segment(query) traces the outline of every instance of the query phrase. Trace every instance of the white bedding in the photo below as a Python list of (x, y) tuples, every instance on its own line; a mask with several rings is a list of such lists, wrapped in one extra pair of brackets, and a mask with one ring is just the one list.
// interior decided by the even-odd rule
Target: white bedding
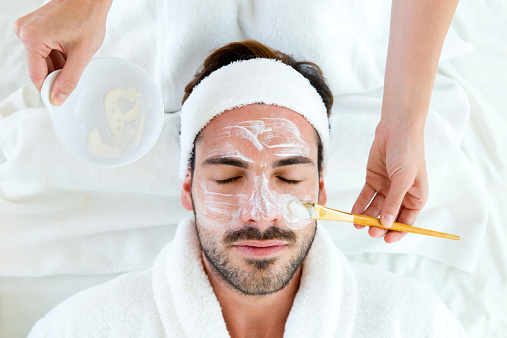
[[(168, 168), (156, 157), (170, 152), (160, 144), (178, 147), (167, 131), (153, 151), (137, 163), (111, 173), (85, 167), (62, 151), (53, 151), (50, 161), (44, 151), (59, 148), (43, 110), (4, 105), (0, 113), (1, 126), (12, 133), (8, 139), (17, 138), (24, 147), (11, 149), (26, 160), (3, 162), (1, 153), (6, 151), (0, 142), (0, 221), (1, 257), (10, 257), (0, 263), (0, 337), (24, 336), (35, 320), (56, 303), (80, 289), (115, 276), (119, 272), (143, 268), (159, 249), (172, 235), (173, 226), (185, 213), (165, 206), (179, 205), (176, 167)], [(333, 227), (334, 238), (352, 258), (425, 281), (433, 287), (458, 317), (472, 337), (498, 336), (507, 330), (507, 249), (502, 248), (502, 239), (507, 239), (501, 216), (507, 205), (507, 139), (504, 132), (507, 122), (504, 110), (507, 105), (507, 47), (504, 41), (507, 31), (505, 6), (500, 1), (484, 4), (461, 1), (452, 27), (464, 41), (474, 44), (474, 51), (466, 55), (453, 55), (454, 48), (448, 47), (447, 61), (441, 63), (426, 132), (430, 193), (428, 204), (417, 224), (453, 233), (461, 226), (476, 225), (461, 242), (468, 250), (449, 249), (450, 244), (433, 241), (422, 241), (416, 236), (407, 237), (397, 246), (387, 246), (347, 226)], [(355, 122), (346, 114), (363, 117), (371, 130), (361, 130), (360, 138), (372, 139), (375, 119), (369, 115), (380, 112), (379, 78), (373, 73), (358, 79), (352, 92), (340, 92), (340, 81), (331, 82), (338, 95), (335, 106), (351, 108), (346, 111), (335, 110), (343, 123), (333, 123), (334, 134), (350, 138), (357, 137), (343, 121)], [(1, 53), (5, 60), (1, 66), (0, 101), (28, 82), (24, 60), (24, 50), (11, 31), (12, 22), (17, 17), (37, 7), (40, 1), (26, 0), (16, 5), (0, 3), (0, 26), (10, 34), (1, 44)], [(356, 159), (347, 165), (339, 161), (337, 171), (348, 175), (331, 177), (329, 184), (340, 187), (331, 191), (329, 204), (342, 209), (349, 209), (361, 187), (368, 149), (363, 146), (356, 149), (341, 147), (335, 154), (336, 158), (351, 157)], [(157, 68), (155, 63), (151, 71), (167, 95), (166, 110), (177, 110), (178, 96), (168, 88), (176, 83), (164, 83), (170, 70)], [(376, 43), (386, 43), (387, 35), (381, 40), (378, 33), (367, 43), (356, 45), (339, 60), (347, 65), (353, 55)], [(124, 44), (113, 52), (136, 60), (152, 52)], [(254, 30), (253, 19), (244, 14), (243, 33), (263, 41), (262, 29)], [(142, 177), (142, 183), (128, 188), (115, 186), (154, 166), (158, 170)], [(23, 102), (31, 108), (38, 105), (30, 89), (26, 89), (10, 102)], [(119, 38), (112, 27), (100, 53), (112, 55), (108, 42)], [(414, 245), (420, 248), (427, 246), (428, 255), (400, 255)], [(172, 74), (181, 82), (201, 62), (196, 58), (184, 74)], [(384, 58), (371, 59), (370, 68), (380, 72)], [(382, 7), (364, 14), (369, 17), (389, 11)], [(456, 113), (468, 108), (467, 95), (469, 99), (471, 119)], [(340, 69), (324, 63), (323, 70), (331, 74)], [(287, 50), (282, 44), (291, 42), (279, 40), (272, 43), (274, 47)], [(31, 163), (32, 166), (6, 168), (6, 164)], [(154, 54), (174, 52), (159, 46)], [(16, 132), (7, 122), (15, 124), (25, 121)], [(446, 156), (438, 155), (438, 146), (444, 146)], [(151, 217), (141, 218), (135, 210), (146, 212)], [(224, 43), (229, 41), (229, 33), (220, 36)], [(480, 226), (488, 222), (484, 238)], [(131, 204), (141, 200), (146, 204), (135, 207)], [(120, 217), (127, 210), (135, 217)], [(109, 26), (119, 19), (112, 14)], [(349, 3), (348, 11), (360, 11)], [(203, 46), (202, 54), (215, 46)], [(371, 23), (385, 26), (387, 20)], [(342, 241), (347, 236), (353, 236), (354, 241)], [(167, 120), (176, 119), (175, 115), (167, 115)], [(147, 4), (139, 3), (131, 11)], [(167, 122), (165, 129), (176, 125)], [(128, 218), (131, 223), (117, 222)], [(457, 83), (466, 91), (465, 97)], [(305, 54), (301, 49), (293, 54)], [(166, 162), (178, 163), (176, 158)], [(317, 51), (314, 60), (319, 63)], [(443, 224), (450, 228), (437, 228)]]
[[(4, 235), (0, 240), (0, 255), (16, 257), (16, 260), (0, 262), (0, 274), (7, 276), (42, 276), (63, 273), (107, 273), (132, 270), (149, 264), (158, 250), (167, 228), (161, 226), (178, 224), (184, 211), (179, 202), (180, 185), (177, 172), (179, 115), (167, 114), (162, 134), (153, 151), (132, 165), (116, 169), (90, 167), (71, 158), (57, 141), (46, 111), (35, 103), (33, 89), (24, 87), (0, 104), (0, 146), (6, 160), (0, 166), (0, 189), (4, 198), (0, 202), (0, 210), (5, 220)], [(147, 70), (161, 89), (166, 111), (179, 110), (184, 87), (206, 54), (228, 41), (255, 38), (273, 47), (292, 52), (300, 59), (316, 61), (322, 68), (335, 96), (331, 125), (331, 152), (325, 176), (330, 206), (349, 211), (363, 184), (366, 161), (381, 110), (382, 85), (389, 23), (389, 1), (379, 6), (377, 0), (370, 1), (378, 10), (366, 12), (352, 2), (306, 1), (269, 1), (212, 3), (196, 1), (182, 2), (175, 0), (138, 2), (128, 6), (116, 1), (109, 14), (107, 36), (98, 54), (128, 58)], [(425, 130), (425, 145), (431, 194), (417, 225), (461, 236), (460, 242), (411, 235), (396, 244), (387, 245), (348, 226), (337, 224), (327, 225), (335, 240), (345, 254), (380, 252), (417, 254), (471, 272), (476, 267), (478, 251), (486, 224), (486, 193), (460, 146), (470, 114), (469, 102), (461, 87), (450, 78), (438, 74)], [(443, 48), (442, 60), (452, 59), (468, 53), (470, 48), (451, 28)], [(379, 12), (384, 19), (373, 21)], [(290, 6), (290, 15), (284, 15)], [(68, 254), (69, 245), (74, 249)]]

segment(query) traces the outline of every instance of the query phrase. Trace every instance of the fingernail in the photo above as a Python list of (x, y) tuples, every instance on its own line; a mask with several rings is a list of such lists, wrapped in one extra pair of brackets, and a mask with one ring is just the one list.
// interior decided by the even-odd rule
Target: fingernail
[(65, 101), (67, 98), (69, 96), (61, 93), (58, 93), (54, 95), (51, 101), (52, 101), (53, 104), (57, 106), (61, 106)]
[(384, 215), (381, 221), (383, 227), (387, 228), (391, 228), (393, 224), (394, 220), (394, 216), (392, 215)]

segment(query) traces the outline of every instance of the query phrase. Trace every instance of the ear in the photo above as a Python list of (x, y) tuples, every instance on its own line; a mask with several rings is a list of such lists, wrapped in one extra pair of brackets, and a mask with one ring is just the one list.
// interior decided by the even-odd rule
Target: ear
[(183, 207), (187, 210), (192, 211), (193, 209), (191, 193), (192, 180), (191, 176), (190, 171), (188, 171), (182, 185), (181, 196), (181, 202)]
[(322, 173), (322, 171), (320, 175), (319, 186), (319, 191), (318, 204), (325, 205), (327, 202), (327, 194), (325, 188), (324, 179)]

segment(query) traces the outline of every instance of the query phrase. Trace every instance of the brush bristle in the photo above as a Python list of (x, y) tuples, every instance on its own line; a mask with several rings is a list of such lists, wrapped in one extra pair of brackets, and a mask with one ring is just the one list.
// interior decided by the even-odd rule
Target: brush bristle
[(287, 204), (287, 207), (291, 214), (295, 217), (299, 219), (311, 219), (313, 214), (313, 205), (297, 200), (293, 200)]

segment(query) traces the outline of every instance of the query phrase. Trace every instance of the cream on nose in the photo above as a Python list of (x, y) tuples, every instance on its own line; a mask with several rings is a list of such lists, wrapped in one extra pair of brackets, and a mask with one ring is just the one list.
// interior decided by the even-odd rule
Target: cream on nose
[(244, 222), (254, 222), (260, 225), (268, 225), (281, 219), (281, 210), (279, 200), (279, 194), (276, 192), (270, 189), (269, 182), (263, 173), (262, 176), (256, 176), (254, 179), (254, 188), (245, 204), (241, 213)]

